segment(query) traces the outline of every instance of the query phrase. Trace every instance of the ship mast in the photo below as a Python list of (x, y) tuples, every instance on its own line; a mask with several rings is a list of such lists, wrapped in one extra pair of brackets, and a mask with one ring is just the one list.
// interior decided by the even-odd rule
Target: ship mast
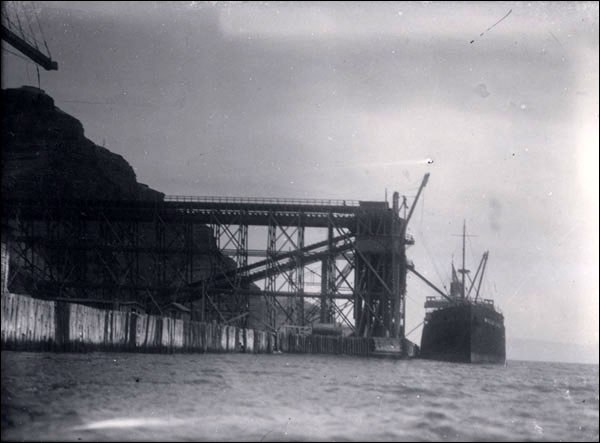
[(463, 235), (462, 256), (462, 289), (461, 287), (462, 293), (462, 297), (464, 300), (465, 296), (465, 275), (466, 271), (465, 264), (465, 249), (466, 227), (466, 222), (467, 221), (463, 220)]
[(466, 231), (466, 222), (464, 219), (463, 224), (463, 231), (462, 235), (463, 239), (462, 246), (462, 268), (457, 271), (462, 274), (461, 285), (461, 298), (464, 299), (465, 297), (465, 284), (466, 274), (470, 272), (470, 271), (466, 269), (466, 236), (467, 238)]

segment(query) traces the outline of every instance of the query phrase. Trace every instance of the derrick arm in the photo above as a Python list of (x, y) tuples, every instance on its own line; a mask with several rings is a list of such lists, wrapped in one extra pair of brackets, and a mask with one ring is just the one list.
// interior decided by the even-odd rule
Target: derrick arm
[(489, 254), (489, 251), (486, 251), (484, 255), (485, 262), (484, 260), (483, 265), (483, 266), (479, 282), (478, 287), (476, 292), (475, 301), (477, 301), (477, 299), (479, 296), (479, 294), (483, 278), (483, 277), (487, 263), (488, 258)]
[(414, 266), (407, 266), (408, 271), (409, 270), (417, 276), (422, 280), (429, 286), (441, 295), (446, 299), (451, 302), (453, 302), (453, 299), (451, 298), (443, 292), (427, 279), (424, 276), (414, 269)]
[(472, 290), (475, 285), (475, 281), (476, 282), (480, 271), (485, 260), (485, 254), (484, 254), (481, 259), (473, 280), (471, 280), (471, 285), (467, 293), (466, 298), (468, 298)]
[(411, 218), (418, 201), (421, 193), (428, 181), (430, 173), (426, 173), (423, 178), (423, 179), (416, 196), (412, 204), (403, 226), (403, 233), (407, 232), (406, 231), (406, 228)]

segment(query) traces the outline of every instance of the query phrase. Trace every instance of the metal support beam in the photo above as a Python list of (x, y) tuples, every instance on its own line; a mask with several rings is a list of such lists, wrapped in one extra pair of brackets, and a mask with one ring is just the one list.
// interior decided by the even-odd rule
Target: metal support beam
[(321, 271), (321, 295), (320, 322), (323, 323), (330, 323), (332, 320), (332, 307), (330, 306), (333, 302), (328, 298), (327, 294), (336, 289), (335, 288), (334, 259), (333, 252), (333, 226), (331, 220), (327, 230), (327, 254), (323, 257)]
[[(3, 219), (22, 220), (30, 227), (18, 232), (30, 255), (30, 264), (40, 268), (45, 284), (68, 297), (84, 292), (91, 298), (126, 297), (145, 302), (149, 310), (159, 309), (169, 301), (189, 303), (198, 319), (238, 322), (246, 322), (250, 295), (262, 294), (266, 309), (265, 322), (274, 332), (283, 321), (300, 325), (312, 321), (352, 323), (358, 336), (401, 337), (404, 332), (406, 267), (405, 244), (401, 235), (406, 223), (399, 217), (397, 203), (390, 209), (385, 202), (371, 202), (348, 205), (336, 203), (263, 201), (256, 199), (239, 203), (232, 200), (144, 202), (71, 202), (2, 201)], [(253, 256), (266, 258), (254, 263), (248, 263), (249, 226), (266, 226), (266, 246)], [(305, 292), (305, 271), (310, 264), (321, 262), (320, 292)], [(309, 245), (304, 244), (306, 227), (326, 230), (326, 240)], [(304, 312), (304, 301), (316, 296), (320, 303), (315, 303), (316, 319), (311, 308)], [(341, 299), (351, 301), (342, 307)], [(39, 227), (48, 222), (47, 230)]]
[(1, 38), (36, 63), (46, 70), (58, 70), (58, 63), (47, 56), (14, 33), (9, 29), (3, 25), (1, 25)]
[[(274, 257), (277, 251), (276, 244), (276, 225), (272, 224), (268, 225), (267, 240), (267, 265), (265, 275), (265, 292), (276, 292), (276, 267)], [(265, 295), (266, 309), (266, 317), (265, 321), (271, 328), (276, 329), (276, 316), (275, 297), (271, 295)]]
[[(296, 314), (295, 323), (302, 326), (305, 324), (304, 311), (304, 270), (304, 265), (302, 261), (299, 257), (296, 257), (296, 264), (295, 275), (296, 279), (295, 283), (296, 289), (295, 293), (297, 293), (295, 310)], [(297, 249), (302, 250), (304, 247), (304, 238), (305, 230), (304, 226), (299, 225), (297, 228)]]

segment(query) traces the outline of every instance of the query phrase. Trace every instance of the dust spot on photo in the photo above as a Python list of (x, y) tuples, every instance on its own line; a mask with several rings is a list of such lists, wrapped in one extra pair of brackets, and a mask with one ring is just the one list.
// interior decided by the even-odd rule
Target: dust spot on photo
[(499, 200), (495, 198), (491, 198), (489, 201), (490, 207), (490, 211), (489, 215), (490, 219), (490, 225), (493, 231), (500, 231), (501, 227), (500, 224), (500, 220), (502, 212), (502, 206)]
[(479, 83), (475, 89), (475, 91), (476, 93), (483, 98), (488, 97), (490, 94), (488, 90), (486, 85), (482, 83)]

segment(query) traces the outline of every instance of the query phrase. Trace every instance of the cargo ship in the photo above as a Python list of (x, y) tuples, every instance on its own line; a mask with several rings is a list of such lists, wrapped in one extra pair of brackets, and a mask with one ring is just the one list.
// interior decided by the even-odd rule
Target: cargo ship
[[(463, 224), (463, 249), (462, 268), (457, 270), (452, 266), (452, 280), (450, 286), (450, 294), (446, 294), (428, 282), (441, 296), (426, 298), (425, 307), (426, 312), (422, 333), (420, 358), (465, 363), (482, 363), (505, 364), (505, 331), (503, 315), (491, 299), (480, 299), (480, 292), (489, 252), (484, 252), (475, 275), (471, 280), (465, 265), (465, 248), (466, 224)], [(468, 276), (469, 286), (465, 281)]]

